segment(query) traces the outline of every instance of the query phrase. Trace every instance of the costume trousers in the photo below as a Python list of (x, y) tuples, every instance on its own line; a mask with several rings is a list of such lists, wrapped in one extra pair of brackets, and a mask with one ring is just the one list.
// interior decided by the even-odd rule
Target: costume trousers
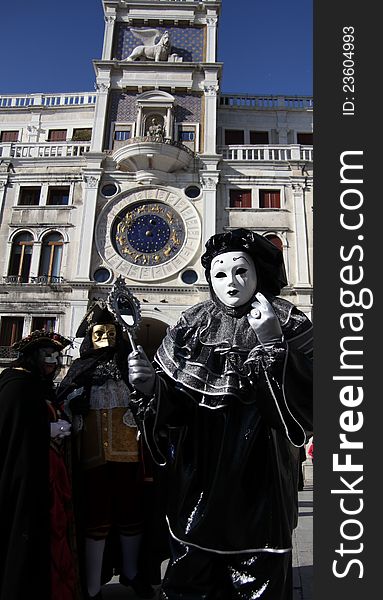
[(142, 468), (139, 463), (128, 463), (109, 462), (105, 464), (91, 469), (85, 470), (83, 475), (85, 508), (84, 515), (86, 536), (93, 539), (105, 539), (113, 525), (123, 535), (129, 536), (141, 533), (143, 528), (143, 477)]
[(292, 600), (292, 559), (291, 552), (283, 553), (272, 553), (264, 552), (253, 554), (219, 554), (202, 550), (191, 546), (186, 546), (172, 539), (172, 558), (170, 562), (163, 582), (161, 599), (166, 600), (250, 600), (256, 598), (262, 600)]

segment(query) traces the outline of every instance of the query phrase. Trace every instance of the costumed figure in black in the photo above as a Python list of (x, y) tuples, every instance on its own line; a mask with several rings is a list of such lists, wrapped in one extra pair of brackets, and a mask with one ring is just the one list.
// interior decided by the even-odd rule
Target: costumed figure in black
[(38, 329), (13, 345), (13, 349), (18, 351), (19, 355), (10, 368), (5, 369), (0, 376), (0, 518), (1, 524), (0, 547), (0, 600), (19, 600), (30, 597), (37, 597), (41, 600), (77, 600), (79, 590), (76, 567), (74, 525), (70, 480), (65, 453), (65, 440), (70, 434), (71, 425), (59, 411), (53, 383), (60, 361), (60, 352), (72, 342), (59, 334)]
[[(97, 300), (90, 308), (77, 332), (76, 337), (84, 337), (80, 350), (80, 356), (72, 364), (59, 387), (58, 395), (72, 421), (74, 442), (80, 470), (76, 498), (81, 500), (76, 506), (81, 505), (79, 521), (79, 535), (83, 542), (78, 544), (83, 550), (83, 578), (86, 597), (102, 599), (101, 586), (114, 575), (115, 570), (120, 573), (120, 583), (132, 587), (139, 597), (150, 598), (154, 596), (154, 590), (139, 573), (138, 563), (144, 520), (142, 505), (144, 475), (135, 419), (128, 405), (130, 398), (127, 368), (127, 356), (131, 348), (114, 316), (109, 310), (105, 301)], [(118, 538), (118, 553), (110, 550), (113, 546), (110, 540)], [(109, 557), (117, 553), (122, 564), (112, 564), (114, 559)]]
[(311, 431), (312, 379), (312, 325), (309, 319), (291, 303), (277, 296), (286, 283), (282, 252), (262, 236), (245, 229), (215, 235), (207, 242), (202, 261), (211, 290), (211, 299), (185, 311), (176, 325), (168, 330), (152, 365), (141, 348), (129, 356), (129, 378), (136, 391), (132, 396), (131, 404), (154, 459), (168, 469), (168, 491), (167, 518), (172, 541), (172, 556), (162, 585), (162, 598), (168, 600), (231, 600), (235, 599), (292, 600), (292, 533), (297, 524), (297, 491), (300, 449)]

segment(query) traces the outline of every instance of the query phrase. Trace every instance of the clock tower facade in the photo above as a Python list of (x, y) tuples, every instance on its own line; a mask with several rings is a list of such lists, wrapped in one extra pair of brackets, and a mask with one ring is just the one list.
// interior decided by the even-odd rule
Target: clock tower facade
[(94, 227), (94, 236), (83, 236), (77, 275), (79, 281), (90, 278), (107, 287), (121, 274), (143, 304), (143, 317), (147, 316), (153, 329), (153, 320), (162, 321), (165, 326), (176, 321), (183, 306), (188, 306), (207, 298), (207, 287), (200, 261), (205, 241), (215, 233), (219, 155), (216, 151), (217, 105), (221, 68), (216, 55), (217, 28), (220, 6), (220, 1), (184, 2), (180, 1), (124, 2), (120, 0), (104, 0), (105, 30), (102, 59), (95, 61), (97, 95), (93, 135), (87, 165), (88, 177), (94, 184), (87, 187), (85, 200), (89, 228)]
[[(163, 338), (167, 327), (175, 323), (185, 309), (210, 297), (200, 260), (206, 242), (213, 234), (244, 226), (267, 238), (284, 252), (288, 283), (281, 294), (310, 316), (312, 307), (313, 222), (313, 99), (305, 96), (228, 93), (221, 90), (222, 64), (217, 61), (217, 36), (222, 0), (102, 0), (105, 28), (102, 56), (94, 62), (95, 90), (84, 92), (13, 94), (0, 95), (0, 370), (13, 358), (12, 343), (36, 329), (52, 329), (74, 338), (91, 300), (107, 297), (116, 279), (122, 276), (140, 303), (142, 318), (137, 338), (151, 357)], [(233, 28), (230, 52), (239, 69), (243, 69), (241, 45)], [(68, 362), (77, 354), (81, 339), (75, 339), (73, 351), (68, 351)]]

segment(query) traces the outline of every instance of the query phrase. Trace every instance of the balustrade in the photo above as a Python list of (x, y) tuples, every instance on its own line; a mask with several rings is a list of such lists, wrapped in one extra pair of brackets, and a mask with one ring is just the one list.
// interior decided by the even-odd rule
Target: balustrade
[(220, 150), (225, 160), (236, 161), (285, 161), (300, 160), (310, 162), (313, 160), (313, 148), (296, 145), (275, 145), (277, 146), (266, 145), (262, 146), (256, 145), (247, 146), (243, 145), (234, 146), (222, 146)]
[(0, 95), (0, 108), (13, 108), (17, 107), (22, 108), (33, 106), (70, 106), (95, 105), (97, 96), (95, 93), (84, 92), (82, 93), (72, 93), (42, 94), (7, 95)]
[(61, 284), (65, 282), (64, 278), (60, 276), (51, 276), (45, 275), (33, 276), (29, 277), (16, 275), (8, 275), (3, 277), (3, 283), (12, 285), (27, 284), (53, 285), (57, 285)]
[(222, 93), (220, 96), (220, 104), (222, 107), (237, 108), (280, 109), (298, 110), (313, 109), (313, 98), (309, 96), (277, 96), (241, 94), (228, 94)]
[(47, 143), (8, 143), (0, 144), (0, 156), (4, 157), (20, 158), (25, 159), (67, 157), (71, 158), (80, 157), (90, 149), (90, 142), (68, 143), (55, 143), (49, 142)]

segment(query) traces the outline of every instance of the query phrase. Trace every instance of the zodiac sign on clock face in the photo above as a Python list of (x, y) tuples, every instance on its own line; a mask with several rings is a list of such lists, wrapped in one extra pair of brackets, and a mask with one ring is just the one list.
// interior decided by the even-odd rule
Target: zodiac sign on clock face
[(131, 206), (120, 213), (117, 217), (113, 226), (113, 242), (118, 253), (126, 260), (134, 264), (151, 266), (161, 264), (175, 257), (181, 249), (185, 240), (185, 228), (182, 218), (173, 208), (163, 203), (154, 201), (146, 201)]

